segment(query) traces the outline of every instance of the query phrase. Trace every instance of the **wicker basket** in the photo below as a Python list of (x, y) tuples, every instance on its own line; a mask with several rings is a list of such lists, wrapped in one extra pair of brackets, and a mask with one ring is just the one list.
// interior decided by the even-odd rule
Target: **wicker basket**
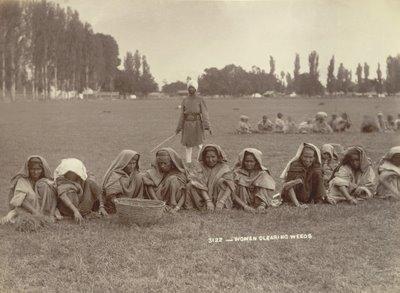
[(118, 198), (114, 200), (114, 201), (119, 218), (120, 222), (126, 224), (130, 224), (134, 223), (142, 226), (154, 224), (162, 217), (165, 205), (165, 202), (159, 200), (155, 200), (132, 198)]

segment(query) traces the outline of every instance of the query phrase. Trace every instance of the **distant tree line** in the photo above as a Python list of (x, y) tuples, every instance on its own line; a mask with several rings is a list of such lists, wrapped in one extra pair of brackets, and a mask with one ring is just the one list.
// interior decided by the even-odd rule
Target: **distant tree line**
[[(308, 72), (301, 73), (300, 58), (299, 54), (295, 55), (293, 75), (282, 71), (279, 75), (275, 74), (275, 61), (273, 57), (269, 55), (269, 65), (270, 69), (268, 73), (254, 65), (250, 71), (245, 71), (242, 67), (232, 64), (219, 69), (214, 67), (205, 69), (203, 73), (199, 78), (199, 90), (202, 94), (209, 95), (247, 95), (257, 93), (263, 94), (269, 91), (281, 92), (289, 94), (294, 92), (301, 95), (320, 95), (326, 92), (329, 94), (340, 92), (345, 93), (353, 92), (360, 93), (365, 93), (375, 91), (379, 94), (385, 92), (392, 94), (400, 92), (400, 54), (395, 57), (389, 56), (386, 63), (387, 68), (386, 79), (382, 79), (382, 71), (379, 63), (377, 64), (376, 73), (376, 78), (370, 79), (370, 67), (367, 63), (359, 64), (356, 69), (356, 80), (353, 81), (353, 72), (340, 63), (335, 75), (335, 56), (332, 56), (328, 67), (326, 87), (321, 84), (319, 70), (319, 56), (316, 51), (312, 51), (308, 57)], [(162, 88), (163, 93), (172, 94), (184, 88), (185, 83), (178, 81), (170, 84), (166, 83)]]

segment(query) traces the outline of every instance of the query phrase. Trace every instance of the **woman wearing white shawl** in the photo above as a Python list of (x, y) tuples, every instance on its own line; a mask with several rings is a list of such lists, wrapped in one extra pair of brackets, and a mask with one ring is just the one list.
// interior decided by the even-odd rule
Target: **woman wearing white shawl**
[(137, 198), (142, 198), (143, 196), (144, 188), (142, 174), (139, 173), (139, 162), (140, 156), (136, 151), (130, 150), (122, 150), (109, 167), (103, 179), (102, 187), (103, 191), (105, 208), (108, 213), (115, 213), (116, 209), (113, 200), (120, 197)]
[(210, 131), (210, 125), (208, 112), (206, 104), (203, 98), (195, 94), (198, 87), (197, 81), (190, 79), (187, 84), (188, 93), (189, 95), (182, 101), (181, 108), (181, 112), (176, 131), (176, 133), (182, 132), (181, 144), (186, 147), (186, 162), (191, 164), (193, 147), (198, 147), (200, 150), (205, 139), (205, 130)]
[(381, 198), (386, 198), (393, 197), (400, 198), (400, 146), (396, 146), (391, 148), (387, 154), (381, 159), (378, 169), (379, 178), (376, 195)]
[(317, 203), (322, 201), (326, 196), (326, 192), (324, 186), (321, 167), (321, 157), (319, 149), (315, 145), (308, 143), (301, 143), (294, 157), (290, 160), (280, 176), (285, 182), (281, 193), (283, 201), (292, 203), (296, 206), (305, 208), (307, 203)]
[(100, 215), (107, 216), (106, 210), (105, 212), (102, 194), (102, 190), (94, 180), (88, 177), (86, 168), (80, 160), (73, 158), (66, 159), (63, 159), (60, 164), (55, 170), (54, 175), (58, 196), (60, 199), (58, 206), (61, 213), (66, 216), (73, 216), (78, 224), (83, 220), (83, 216), (89, 215), (96, 208), (95, 203), (99, 201), (99, 211)]
[(347, 149), (343, 158), (333, 173), (329, 185), (328, 198), (331, 204), (340, 201), (347, 201), (352, 204), (357, 204), (357, 200), (360, 200), (372, 197), (375, 192), (375, 175), (371, 165), (371, 161), (367, 156), (365, 150), (360, 146), (354, 146)]

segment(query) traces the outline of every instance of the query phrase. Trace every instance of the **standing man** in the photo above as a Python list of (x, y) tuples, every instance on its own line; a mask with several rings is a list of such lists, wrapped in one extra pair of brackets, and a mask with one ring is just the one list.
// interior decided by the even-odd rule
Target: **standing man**
[(189, 79), (187, 83), (188, 96), (182, 101), (181, 108), (181, 112), (177, 128), (176, 133), (182, 132), (181, 144), (186, 147), (186, 163), (191, 164), (193, 147), (198, 147), (199, 151), (201, 149), (205, 139), (205, 130), (208, 130), (211, 134), (208, 111), (206, 104), (202, 97), (197, 96), (196, 93), (198, 86), (197, 82), (191, 79)]

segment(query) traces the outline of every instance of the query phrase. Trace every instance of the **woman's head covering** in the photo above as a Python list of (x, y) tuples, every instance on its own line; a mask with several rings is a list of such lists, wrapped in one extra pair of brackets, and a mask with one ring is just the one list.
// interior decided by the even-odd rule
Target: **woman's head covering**
[(248, 153), (252, 154), (255, 158), (257, 162), (261, 169), (261, 170), (268, 171), (268, 170), (264, 165), (263, 167), (262, 158), (262, 153), (260, 150), (253, 148), (245, 148), (239, 153), (236, 164), (235, 165), (235, 169), (238, 168), (242, 168), (243, 166), (243, 164), (246, 153)]
[(245, 115), (241, 115), (240, 118), (241, 121), (248, 121), (249, 119), (249, 117)]
[(157, 160), (157, 155), (164, 154), (168, 154), (174, 165), (179, 171), (183, 173), (185, 172), (185, 168), (183, 162), (181, 158), (174, 149), (167, 147), (165, 148), (163, 148), (157, 151), (156, 156), (156, 158), (154, 162), (154, 166), (158, 169)]
[(338, 155), (335, 150), (334, 146), (331, 144), (323, 144), (321, 148), (321, 154), (328, 153), (331, 157), (332, 159), (337, 160), (338, 160)]
[(400, 167), (396, 166), (395, 165), (391, 163), (391, 161), (394, 155), (399, 154), (400, 154), (400, 146), (394, 146), (396, 147), (392, 147), (381, 159), (378, 165), (378, 172), (380, 173), (385, 170), (388, 171), (392, 171), (398, 174), (399, 177), (400, 175)]
[(84, 182), (87, 178), (87, 172), (83, 162), (75, 158), (66, 158), (68, 159), (63, 159), (59, 165), (54, 172), (54, 178), (56, 179), (61, 176), (65, 175), (68, 172), (72, 172), (79, 176)]
[(123, 169), (127, 166), (134, 156), (138, 155), (139, 157), (136, 166), (136, 170), (140, 169), (139, 168), (139, 160), (140, 156), (136, 151), (130, 150), (122, 150), (114, 160), (111, 164), (106, 172), (104, 178), (103, 176), (103, 181), (102, 186), (104, 187), (113, 172), (120, 173), (118, 174), (124, 175), (125, 173)]
[(43, 177), (49, 179), (53, 179), (51, 171), (49, 166), (46, 160), (42, 157), (38, 155), (33, 155), (28, 157), (25, 161), (23, 165), (17, 173), (12, 177), (9, 195), (9, 203), (12, 197), (13, 197), (16, 184), (19, 178), (23, 177), (24, 178), (29, 178), (29, 166), (33, 163), (39, 163), (41, 166), (43, 170)]
[(198, 157), (198, 161), (201, 163), (203, 163), (206, 152), (210, 150), (214, 150), (217, 154), (219, 159), (219, 162), (227, 162), (227, 158), (225, 153), (219, 145), (213, 144), (207, 144), (203, 146), (203, 147), (200, 151)]
[(339, 166), (347, 165), (351, 154), (358, 154), (360, 158), (360, 171), (365, 172), (370, 165), (371, 167), (371, 162), (369, 158), (367, 156), (365, 151), (362, 146), (353, 146), (346, 149), (346, 150), (343, 157), (341, 161), (335, 170), (334, 173), (341, 167)]
[(52, 179), (52, 176), (50, 168), (46, 160), (42, 157), (37, 155), (32, 155), (34, 156), (29, 156), (26, 160), (24, 164), (17, 173), (11, 180), (11, 182), (15, 181), (16, 182), (20, 177), (29, 178), (29, 166), (33, 164), (34, 163), (39, 163), (43, 169), (43, 177), (45, 178)]
[(393, 147), (382, 157), (381, 162), (382, 160), (389, 161), (390, 161), (394, 155), (399, 154), (400, 154), (400, 146), (394, 146), (396, 147)]
[(189, 87), (193, 87), (197, 92), (198, 86), (198, 82), (196, 80), (190, 79), (189, 79), (187, 83), (187, 89), (189, 89)]
[(328, 118), (328, 114), (325, 112), (321, 112), (323, 111), (319, 112), (316, 114), (316, 118), (320, 118), (324, 119)]
[(159, 169), (157, 162), (157, 157), (164, 157), (166, 156), (170, 158), (175, 167), (179, 172), (185, 174), (186, 176), (186, 170), (184, 166), (183, 162), (181, 158), (176, 152), (176, 151), (171, 148), (167, 147), (168, 148), (163, 148), (157, 151), (155, 157), (155, 158), (152, 164), (152, 168), (146, 171), (156, 185), (158, 186), (164, 177), (164, 175)]
[(371, 161), (367, 156), (365, 150), (360, 146), (352, 146), (347, 149), (344, 153), (343, 158), (342, 158), (337, 166), (332, 173), (331, 177), (330, 177), (329, 181), (333, 179), (340, 168), (342, 166), (349, 164), (349, 158), (351, 154), (358, 154), (360, 158), (360, 169), (362, 173), (366, 172), (367, 170), (371, 165)]
[(319, 164), (321, 164), (321, 154), (319, 149), (314, 145), (310, 143), (303, 143), (305, 142), (301, 143), (295, 155), (288, 163), (283, 171), (280, 176), (281, 179), (286, 179), (287, 173), (290, 167), (291, 163), (295, 161), (300, 159), (302, 153), (305, 147), (309, 147), (309, 148), (313, 149), (316, 155), (316, 158)]

